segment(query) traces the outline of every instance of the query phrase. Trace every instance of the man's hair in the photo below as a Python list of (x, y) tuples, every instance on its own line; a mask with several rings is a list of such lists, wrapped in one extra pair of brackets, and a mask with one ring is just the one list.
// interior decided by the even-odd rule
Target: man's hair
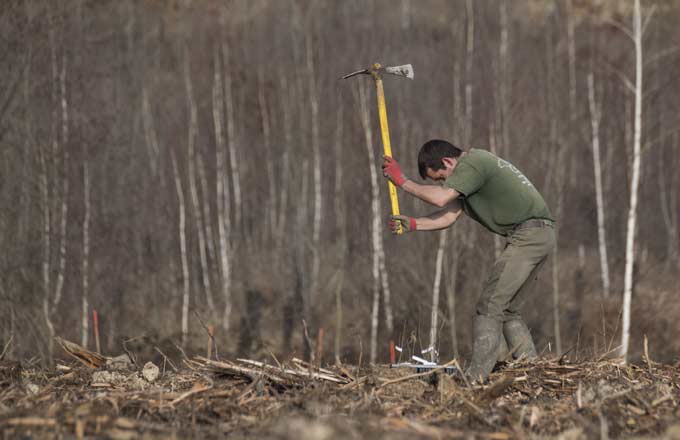
[(427, 176), (427, 168), (430, 168), (435, 171), (445, 168), (445, 166), (442, 159), (446, 157), (457, 158), (461, 155), (462, 150), (450, 143), (444, 140), (432, 139), (423, 144), (418, 154), (418, 167), (421, 178), (425, 179)]

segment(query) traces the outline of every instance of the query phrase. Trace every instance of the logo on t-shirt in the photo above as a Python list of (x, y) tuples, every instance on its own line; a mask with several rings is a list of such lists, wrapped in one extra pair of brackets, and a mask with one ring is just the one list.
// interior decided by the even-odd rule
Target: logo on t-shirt
[(509, 168), (517, 177), (521, 182), (521, 183), (525, 185), (533, 188), (533, 185), (526, 176), (513, 165), (510, 163), (498, 157), (497, 165), (501, 169)]

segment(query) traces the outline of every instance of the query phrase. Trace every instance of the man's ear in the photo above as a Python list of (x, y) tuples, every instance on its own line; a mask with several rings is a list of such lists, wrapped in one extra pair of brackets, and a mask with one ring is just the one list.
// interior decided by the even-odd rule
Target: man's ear
[(443, 157), (442, 160), (443, 164), (448, 168), (455, 166), (456, 162), (456, 160), (452, 158), (448, 157)]

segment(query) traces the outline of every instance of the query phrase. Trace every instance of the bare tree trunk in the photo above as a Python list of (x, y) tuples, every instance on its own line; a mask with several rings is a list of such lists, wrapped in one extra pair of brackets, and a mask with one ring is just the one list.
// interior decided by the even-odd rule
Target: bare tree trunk
[(277, 195), (276, 190), (275, 167), (274, 169), (275, 159), (272, 154), (271, 133), (271, 128), (266, 96), (265, 89), (264, 71), (261, 67), (258, 71), (258, 100), (262, 125), (263, 140), (265, 163), (267, 171), (268, 189), (268, 200), (265, 206), (265, 231), (264, 238), (274, 241), (275, 237), (277, 206)]
[(591, 117), (593, 160), (594, 168), (597, 211), (598, 236), (601, 275), (603, 295), (606, 299), (609, 295), (610, 284), (606, 240), (604, 205), (601, 171), (599, 128), (599, 123), (601, 115), (599, 108), (596, 102), (593, 75), (591, 72), (588, 76), (589, 105)]
[[(563, 164), (564, 149), (560, 145), (558, 121), (559, 122), (556, 93), (556, 83), (554, 47), (552, 39), (550, 21), (551, 17), (549, 12), (546, 19), (545, 48), (546, 46), (547, 86), (545, 94), (549, 128), (549, 148), (544, 149), (546, 158), (543, 163), (552, 163)], [(558, 354), (562, 354), (562, 345), (560, 321), (559, 248), (558, 231), (556, 231), (556, 243), (553, 251), (552, 268), (552, 290), (553, 302), (552, 306), (553, 324), (553, 331), (555, 339), (555, 349)], [(544, 188), (549, 188), (553, 176), (557, 195), (555, 216), (559, 224), (561, 213), (563, 194), (562, 188), (565, 166), (554, 167), (550, 166), (545, 174)]]
[[(572, 9), (572, 0), (566, 0), (566, 17), (567, 39), (568, 58), (569, 104), (569, 132), (573, 134), (576, 130), (577, 104), (576, 99), (577, 95), (576, 72), (576, 47), (574, 27), (574, 21)], [(571, 154), (572, 159), (570, 166), (571, 172), (569, 178), (572, 185), (578, 177), (576, 171), (580, 169), (576, 161), (581, 157), (577, 154)]]
[[(309, 184), (309, 159), (304, 159), (302, 165), (302, 176), (300, 188), (300, 194), (299, 209), (297, 209), (296, 220), (294, 227), (294, 265), (297, 295), (302, 302), (302, 319), (308, 324), (311, 316), (311, 302), (309, 284), (309, 276), (307, 273), (307, 248), (309, 244), (306, 231), (308, 230)], [(313, 348), (309, 339), (303, 336), (305, 356), (308, 360), (312, 359), (314, 355)]]
[(334, 346), (335, 360), (336, 364), (341, 364), (341, 338), (343, 326), (342, 299), (342, 293), (344, 278), (344, 267), (338, 270), (338, 277), (335, 292), (336, 320), (336, 328), (334, 342)]
[(322, 214), (322, 191), (321, 170), (320, 139), (318, 115), (319, 111), (319, 101), (317, 81), (314, 65), (311, 35), (307, 34), (306, 37), (308, 81), (310, 89), (309, 94), (310, 101), (311, 119), (314, 184), (314, 203), (312, 237), (312, 260), (310, 290), (310, 297), (316, 297), (319, 293), (320, 249), (320, 238)]
[(87, 148), (83, 142), (83, 162), (84, 214), (82, 229), (83, 249), (81, 274), (82, 278), (82, 299), (81, 322), (81, 345), (86, 348), (88, 344), (89, 328), (89, 263), (90, 243), (89, 230), (91, 206), (90, 201), (90, 188), (89, 165), (87, 155)]
[(54, 327), (51, 320), (51, 309), (50, 302), (52, 292), (51, 285), (51, 224), (50, 205), (48, 185), (48, 173), (44, 149), (44, 147), (38, 146), (39, 170), (40, 201), (42, 216), (42, 277), (43, 297), (42, 308), (43, 316), (48, 332), (46, 344), (47, 348), (48, 361), (50, 363), (53, 355), (53, 347)]
[(229, 221), (230, 197), (225, 170), (225, 142), (223, 130), (223, 121), (224, 115), (223, 108), (224, 98), (223, 93), (222, 72), (221, 61), (217, 47), (214, 53), (214, 81), (212, 94), (213, 116), (216, 144), (216, 187), (219, 251), (220, 272), (221, 286), (224, 308), (222, 318), (222, 326), (226, 333), (229, 329), (232, 306), (231, 297), (231, 266), (229, 244), (230, 225)]
[(334, 344), (335, 360), (336, 364), (341, 364), (341, 336), (343, 332), (342, 292), (346, 268), (347, 233), (346, 226), (347, 219), (343, 176), (343, 156), (342, 152), (344, 128), (344, 108), (342, 99), (338, 99), (337, 106), (335, 140), (334, 144), (335, 162), (334, 199), (335, 237), (338, 248), (336, 252), (338, 256), (337, 266), (338, 270), (337, 274), (338, 278), (335, 291), (336, 313), (336, 324)]
[(448, 272), (446, 288), (448, 312), (449, 329), (450, 333), (453, 354), (454, 358), (459, 358), (458, 344), (456, 326), (456, 287), (458, 276), (459, 252), (458, 248), (454, 247), (452, 254), (452, 260)]
[(66, 56), (62, 56), (62, 66), (59, 78), (60, 86), (60, 95), (62, 130), (62, 182), (61, 207), (59, 244), (59, 261), (53, 306), (57, 307), (61, 301), (65, 276), (66, 256), (66, 235), (68, 215), (69, 174), (68, 170), (69, 162), (68, 145), (69, 137), (68, 124), (69, 120), (68, 115), (68, 102), (66, 98)]
[(276, 249), (281, 253), (287, 225), (288, 195), (290, 184), (289, 150), (292, 146), (292, 123), (288, 103), (296, 101), (293, 93), (295, 87), (289, 87), (285, 73), (279, 74), (280, 84), (280, 89), (283, 96), (281, 97), (282, 109), (285, 149), (283, 153), (280, 190), (280, 203), (277, 216), (276, 227), (277, 232), (276, 237)]
[[(489, 144), (491, 153), (498, 155), (498, 149), (496, 143), (496, 127), (494, 127), (494, 123), (492, 121), (489, 133)], [(494, 257), (497, 258), (499, 257), (502, 251), (502, 241), (501, 237), (497, 234), (493, 234), (494, 246)]]
[(208, 183), (203, 156), (200, 152), (197, 152), (196, 157), (196, 162), (201, 188), (201, 192), (203, 196), (203, 204), (202, 202), (205, 232), (208, 254), (208, 261), (213, 263), (207, 266), (212, 274), (212, 264), (216, 264), (218, 258), (215, 246), (215, 237), (213, 231), (213, 218), (210, 205), (211, 195)]
[(509, 37), (508, 15), (507, 8), (508, 2), (503, 1), (499, 2), (500, 14), (500, 23), (501, 29), (499, 51), (499, 75), (498, 79), (499, 85), (499, 94), (498, 117), (497, 128), (501, 134), (500, 139), (500, 144), (498, 147), (498, 154), (504, 157), (510, 145), (510, 137), (509, 130), (510, 126), (509, 119), (509, 100), (508, 93), (509, 89), (508, 85), (510, 72), (508, 67)]
[(635, 110), (632, 172), (630, 198), (627, 226), (624, 283), (622, 319), (622, 332), (621, 355), (624, 361), (627, 361), (630, 333), (630, 321), (631, 301), (633, 286), (633, 270), (635, 262), (635, 235), (637, 224), (637, 210), (641, 160), (642, 110), (642, 36), (640, 0), (635, 0), (634, 6), (633, 31), (636, 58), (635, 101)]
[(391, 303), (391, 294), (386, 263), (386, 259), (384, 247), (382, 228), (382, 222), (378, 221), (378, 253), (380, 277), (383, 296), (384, 309), (387, 333), (391, 338), (393, 335), (393, 315)]
[(431, 349), (430, 356), (432, 362), (437, 362), (438, 342), (437, 338), (439, 310), (439, 302), (440, 290), (444, 260), (444, 252), (446, 247), (448, 230), (445, 229), (439, 233), (439, 240), (436, 258), (432, 297), (430, 332), (430, 339), (429, 348)]
[(469, 146), (472, 140), (472, 117), (473, 113), (472, 102), (472, 94), (473, 90), (472, 77), (472, 71), (474, 56), (474, 19), (473, 0), (466, 0), (467, 32), (466, 43), (467, 41), (466, 68), (465, 103), (466, 124), (465, 129), (465, 137), (467, 145)]
[(181, 341), (182, 347), (185, 347), (188, 339), (188, 316), (190, 296), (190, 280), (187, 254), (186, 231), (186, 207), (181, 179), (174, 151), (170, 149), (173, 172), (176, 189), (179, 205), (179, 225), (178, 229), (180, 244), (180, 255), (182, 270), (183, 288), (181, 314)]
[[(196, 165), (196, 149), (195, 144), (198, 133), (198, 119), (195, 99), (194, 98), (192, 81), (191, 76), (191, 67), (189, 51), (185, 44), (183, 55), (184, 75), (187, 103), (189, 111), (189, 118), (187, 147), (189, 187), (195, 224), (198, 236), (198, 240), (202, 285), (205, 295), (208, 308), (211, 312), (215, 309), (212, 293), (212, 287), (210, 277), (210, 270), (206, 252), (206, 244), (204, 222), (201, 203), (200, 204), (197, 188)], [(204, 219), (207, 222), (211, 219)]]
[(367, 101), (368, 101), (366, 86), (363, 82), (359, 86), (359, 97), (361, 122), (364, 134), (370, 172), (371, 186), (371, 238), (372, 280), (372, 298), (371, 321), (370, 352), (370, 362), (375, 364), (377, 356), (377, 344), (380, 288), (380, 258), (379, 254), (380, 246), (380, 206), (379, 191), (376, 167), (375, 156), (373, 150), (372, 132)]
[(235, 113), (232, 89), (232, 80), (231, 73), (229, 69), (229, 49), (225, 38), (222, 43), (224, 95), (225, 103), (227, 124), (227, 140), (230, 168), (232, 180), (232, 185), (234, 204), (234, 216), (233, 227), (238, 230), (242, 230), (242, 205), (241, 182), (240, 171), (238, 165), (237, 153), (236, 149), (237, 145), (235, 123)]

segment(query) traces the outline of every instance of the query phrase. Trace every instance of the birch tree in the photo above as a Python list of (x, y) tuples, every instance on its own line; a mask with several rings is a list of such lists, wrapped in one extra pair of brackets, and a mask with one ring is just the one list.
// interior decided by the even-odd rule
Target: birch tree
[(309, 299), (318, 295), (319, 283), (320, 257), (320, 242), (322, 206), (321, 158), (320, 153), (319, 114), (319, 100), (318, 81), (314, 63), (314, 57), (311, 40), (312, 36), (307, 32), (305, 40), (307, 52), (306, 59), (309, 89), (309, 96), (311, 116), (311, 126), (312, 136), (311, 140), (313, 161), (312, 165), (313, 169), (314, 203), (312, 230), (312, 259), (310, 287)]
[(230, 327), (230, 317), (232, 308), (231, 293), (231, 263), (229, 237), (231, 232), (230, 213), (230, 195), (228, 183), (228, 177), (225, 171), (225, 143), (223, 127), (224, 113), (224, 94), (220, 53), (217, 45), (213, 53), (214, 67), (214, 77), (212, 91), (212, 103), (216, 148), (215, 160), (216, 164), (216, 198), (219, 247), (220, 276), (223, 305), (222, 326), (226, 332)]
[(181, 341), (182, 347), (185, 347), (188, 339), (188, 317), (190, 297), (190, 278), (187, 251), (186, 226), (186, 207), (183, 187), (175, 153), (174, 150), (170, 149), (171, 161), (178, 203), (178, 214), (179, 218), (178, 225), (178, 229), (180, 249), (180, 255), (182, 274), (182, 283), (183, 287), (182, 291), (181, 320)]
[(210, 272), (207, 254), (207, 248), (204, 223), (211, 219), (203, 219), (203, 213), (197, 187), (196, 145), (195, 144), (198, 133), (198, 117), (191, 76), (191, 65), (189, 52), (186, 42), (183, 51), (183, 68), (187, 105), (189, 112), (188, 130), (187, 137), (187, 147), (189, 187), (195, 226), (197, 231), (202, 285), (206, 299), (207, 306), (210, 311), (215, 310), (212, 292), (212, 286), (210, 278)]
[(629, 347), (631, 303), (633, 284), (633, 272), (635, 261), (635, 241), (637, 222), (638, 193), (640, 182), (641, 152), (642, 120), (642, 65), (642, 37), (643, 31), (640, 7), (640, 0), (635, 0), (634, 9), (632, 38), (635, 46), (635, 84), (634, 89), (635, 99), (632, 173), (630, 189), (630, 197), (626, 233), (625, 260), (624, 286), (623, 297), (622, 326), (621, 355), (624, 361), (627, 361)]
[[(223, 69), (222, 78), (224, 90), (224, 97), (226, 112), (226, 120), (227, 146), (230, 168), (234, 208), (233, 206), (234, 216), (233, 223), (235, 228), (241, 230), (242, 207), (241, 178), (238, 162), (236, 149), (237, 145), (235, 119), (235, 109), (233, 96), (232, 79), (230, 68), (230, 56), (229, 48), (226, 36), (222, 40), (222, 63)], [(222, 14), (226, 14), (226, 6), (222, 8)], [(223, 17), (223, 25), (226, 25)]]
[(609, 296), (610, 284), (606, 240), (605, 217), (602, 178), (601, 173), (600, 144), (599, 129), (601, 114), (600, 109), (596, 101), (594, 81), (594, 77), (592, 71), (588, 76), (588, 95), (591, 120), (593, 161), (596, 197), (598, 234), (598, 244), (603, 297), (607, 298)]
[(371, 194), (371, 224), (370, 231), (371, 239), (370, 256), (371, 254), (372, 293), (370, 348), (370, 362), (375, 363), (377, 355), (377, 345), (380, 287), (380, 265), (379, 258), (381, 228), (380, 227), (381, 216), (378, 181), (375, 158), (371, 124), (368, 106), (368, 97), (367, 87), (363, 81), (359, 85), (359, 93), (358, 97), (360, 108), (360, 113), (361, 125), (363, 130), (370, 174)]
[(428, 349), (431, 349), (430, 356), (432, 362), (437, 362), (438, 342), (437, 340), (438, 334), (439, 299), (444, 261), (444, 252), (447, 242), (448, 229), (439, 232), (439, 240), (435, 264), (435, 270), (433, 287), (430, 326), (430, 341)]

